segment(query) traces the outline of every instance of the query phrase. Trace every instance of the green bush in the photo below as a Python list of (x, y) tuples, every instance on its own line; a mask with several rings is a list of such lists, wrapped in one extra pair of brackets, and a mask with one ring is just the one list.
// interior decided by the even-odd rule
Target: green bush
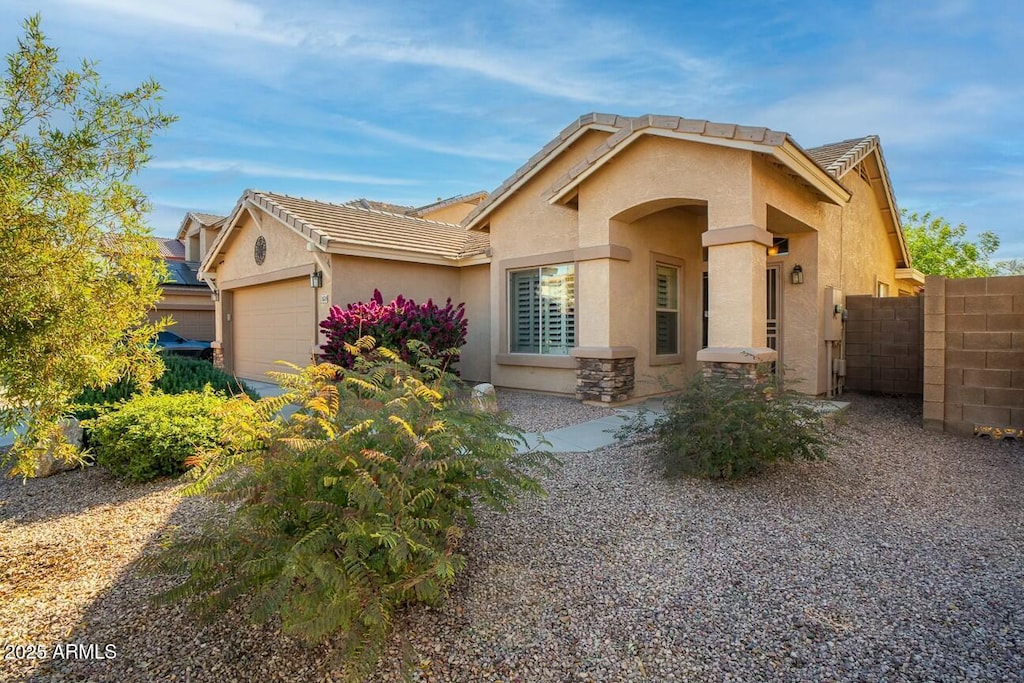
[[(244, 397), (233, 399), (225, 414), (225, 447), (205, 454), (191, 473), (197, 480), (188, 493), (211, 495), (232, 504), (229, 523), (210, 522), (203, 531), (175, 537), (164, 552), (146, 563), (152, 570), (185, 578), (164, 600), (192, 600), (203, 611), (226, 609), (244, 594), (251, 616), (260, 621), (279, 614), (284, 631), (315, 643), (334, 633), (343, 634), (339, 649), (351, 680), (363, 680), (377, 660), (396, 609), (406, 603), (434, 603), (442, 598), (467, 560), (458, 552), (465, 525), (472, 524), (474, 504), (504, 511), (524, 492), (543, 493), (536, 477), (554, 462), (548, 454), (518, 451), (523, 435), (500, 416), (474, 412), (454, 397), (455, 379), (440, 369), (442, 360), (424, 360), (414, 369), (389, 350), (372, 350), (372, 338), (347, 349), (355, 358), (351, 369), (329, 364), (308, 367), (297, 374), (274, 373), (288, 393), (256, 402)], [(275, 419), (288, 404), (297, 410), (286, 419)]]
[[(164, 373), (153, 383), (153, 388), (165, 394), (178, 394), (186, 392), (202, 392), (207, 384), (214, 392), (226, 395), (245, 393), (254, 399), (258, 399), (258, 394), (242, 381), (214, 366), (207, 361), (179, 356), (167, 355), (162, 357), (165, 368)], [(132, 378), (123, 378), (105, 389), (88, 389), (76, 398), (72, 405), (71, 414), (80, 419), (95, 418), (106, 408), (140, 394), (140, 389)]]
[(619, 432), (620, 438), (638, 434), (654, 439), (654, 455), (668, 476), (683, 474), (714, 478), (732, 479), (746, 477), (762, 471), (767, 464), (779, 461), (824, 460), (833, 438), (829, 425), (807, 396), (783, 390), (780, 381), (773, 378), (752, 385), (717, 376), (707, 378), (700, 374), (693, 377), (682, 393), (666, 401), (666, 413), (647, 423), (643, 415)]
[(215, 447), (218, 442), (220, 419), (218, 412), (227, 399), (207, 391), (203, 393), (190, 392), (173, 395), (158, 392), (133, 397), (94, 419), (85, 422), (90, 431), (90, 442), (97, 464), (105, 467), (118, 477), (134, 481), (146, 481), (162, 476), (181, 475), (186, 469), (186, 461), (203, 450)]

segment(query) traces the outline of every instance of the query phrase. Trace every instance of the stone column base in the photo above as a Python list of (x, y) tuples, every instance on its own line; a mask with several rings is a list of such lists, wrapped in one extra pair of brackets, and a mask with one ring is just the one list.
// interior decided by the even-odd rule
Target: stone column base
[(635, 386), (635, 359), (631, 357), (625, 358), (598, 358), (576, 357), (576, 399), (581, 400), (590, 400), (611, 403), (624, 401), (632, 396)]
[(702, 371), (705, 377), (727, 377), (752, 385), (767, 378), (771, 374), (772, 365), (777, 359), (778, 355), (776, 351), (767, 347), (749, 348), (727, 347), (713, 347), (703, 349), (697, 353), (697, 359), (702, 365)]
[(211, 343), (213, 355), (213, 366), (220, 369), (224, 369), (224, 355), (222, 345), (218, 342), (215, 341)]

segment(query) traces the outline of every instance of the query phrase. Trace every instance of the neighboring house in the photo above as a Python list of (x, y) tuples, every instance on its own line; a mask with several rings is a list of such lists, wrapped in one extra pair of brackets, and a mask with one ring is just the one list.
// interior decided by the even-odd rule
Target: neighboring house
[(197, 278), (199, 265), (206, 250), (214, 241), (223, 217), (190, 211), (185, 217), (175, 239), (157, 238), (159, 249), (168, 271), (169, 278), (162, 286), (162, 296), (155, 309), (149, 315), (151, 322), (170, 316), (175, 323), (168, 329), (186, 338), (208, 341), (216, 339), (215, 309), (211, 291), (208, 285)]
[(274, 362), (280, 360), (306, 366), (323, 342), (318, 326), (333, 305), (369, 300), (375, 288), (389, 299), (401, 294), (420, 302), (427, 300), (465, 302), (470, 323), (469, 341), (459, 364), (464, 377), (478, 379), (489, 375), (488, 327), (478, 323), (489, 318), (489, 279), (486, 235), (467, 231), (458, 225), (432, 220), (435, 211), (456, 221), (471, 211), (485, 194), (458, 197), (419, 209), (358, 200), (345, 204), (334, 204), (249, 190), (242, 195), (202, 265), (203, 277), (217, 293), (217, 335), (214, 344), (216, 360), (242, 378), (262, 379), (269, 370), (284, 370)]
[[(243, 377), (259, 377), (275, 358), (308, 363), (320, 343), (316, 326), (331, 305), (367, 299), (375, 287), (390, 295), (466, 301), (470, 328), (462, 375), (509, 387), (574, 394), (581, 398), (612, 402), (668, 391), (705, 366), (741, 375), (771, 362), (807, 393), (827, 394), (842, 383), (844, 295), (896, 296), (916, 293), (924, 279), (911, 267), (878, 137), (870, 136), (805, 150), (783, 132), (665, 116), (623, 117), (590, 113), (571, 124), (491, 194), (478, 193), (414, 209), (359, 200), (343, 206), (256, 192), (243, 195), (202, 266), (203, 275), (220, 294), (217, 341), (224, 364)], [(322, 273), (323, 288), (310, 293), (310, 273)]]

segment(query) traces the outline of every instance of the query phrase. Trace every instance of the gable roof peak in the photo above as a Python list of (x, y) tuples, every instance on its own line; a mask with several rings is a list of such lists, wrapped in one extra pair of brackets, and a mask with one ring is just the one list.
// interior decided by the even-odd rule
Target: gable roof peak
[(841, 178), (880, 145), (880, 138), (873, 134), (822, 145), (805, 150), (808, 156), (831, 175), (837, 179)]

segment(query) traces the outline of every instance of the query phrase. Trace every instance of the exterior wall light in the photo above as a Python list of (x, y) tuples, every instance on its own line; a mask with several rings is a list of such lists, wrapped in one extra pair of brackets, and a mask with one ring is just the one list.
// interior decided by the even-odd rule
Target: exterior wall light
[(803, 284), (804, 280), (803, 271), (801, 265), (797, 264), (799, 265), (795, 265), (791, 273), (791, 280), (792, 284), (797, 285)]
[(320, 289), (323, 285), (323, 272), (318, 270), (310, 273), (310, 287), (316, 289)]

